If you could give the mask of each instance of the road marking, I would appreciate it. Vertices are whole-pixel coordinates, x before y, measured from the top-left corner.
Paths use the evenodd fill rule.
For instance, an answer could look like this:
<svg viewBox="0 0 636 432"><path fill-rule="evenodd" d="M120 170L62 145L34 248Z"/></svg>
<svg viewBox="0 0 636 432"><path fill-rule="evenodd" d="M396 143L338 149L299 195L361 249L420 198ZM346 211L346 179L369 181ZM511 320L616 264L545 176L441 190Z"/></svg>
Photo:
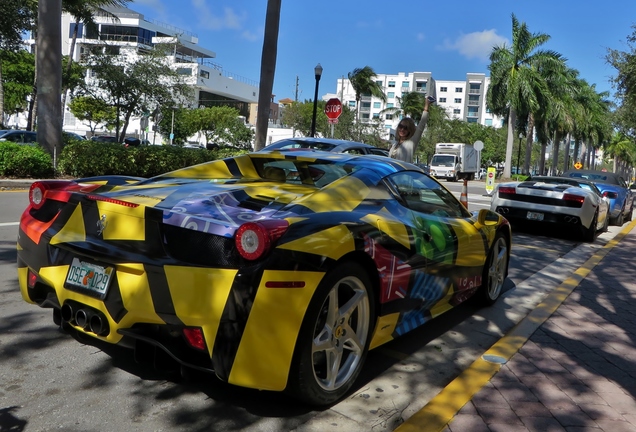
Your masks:
<svg viewBox="0 0 636 432"><path fill-rule="evenodd" d="M0 223L0 227L11 226L18 226L19 224L19 222L9 222L7 223Z"/></svg>
<svg viewBox="0 0 636 432"><path fill-rule="evenodd" d="M505 362L509 361L514 354L525 344L533 333L550 317L581 282L607 254L614 247L636 226L636 219L620 231L615 238L611 240L592 256L566 280L558 286L533 310L488 350L434 397L420 410L395 429L395 432L439 432L445 429L462 407L489 382ZM483 358L500 358L501 362L488 361Z"/></svg>

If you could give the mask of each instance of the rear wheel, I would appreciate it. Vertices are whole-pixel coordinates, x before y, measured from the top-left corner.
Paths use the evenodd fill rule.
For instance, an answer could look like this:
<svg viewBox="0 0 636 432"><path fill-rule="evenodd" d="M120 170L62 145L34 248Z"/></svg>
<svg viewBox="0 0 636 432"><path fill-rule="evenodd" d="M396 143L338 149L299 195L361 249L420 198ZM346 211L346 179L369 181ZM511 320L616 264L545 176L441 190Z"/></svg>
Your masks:
<svg viewBox="0 0 636 432"><path fill-rule="evenodd" d="M486 262L483 272L482 285L478 293L479 301L486 305L490 305L494 304L500 295L503 288L504 282L508 272L508 246L503 234L497 233Z"/></svg>
<svg viewBox="0 0 636 432"><path fill-rule="evenodd" d="M595 239L597 234L598 216L598 210L597 210L588 228L582 227L582 236L584 241L589 242L593 242Z"/></svg>
<svg viewBox="0 0 636 432"><path fill-rule="evenodd" d="M290 372L288 391L301 400L312 405L327 405L335 402L347 393L360 373L367 353L371 337L374 312L374 304L370 279L364 269L358 263L348 262L340 265L327 274L317 289L306 313L298 338L292 367Z"/></svg>

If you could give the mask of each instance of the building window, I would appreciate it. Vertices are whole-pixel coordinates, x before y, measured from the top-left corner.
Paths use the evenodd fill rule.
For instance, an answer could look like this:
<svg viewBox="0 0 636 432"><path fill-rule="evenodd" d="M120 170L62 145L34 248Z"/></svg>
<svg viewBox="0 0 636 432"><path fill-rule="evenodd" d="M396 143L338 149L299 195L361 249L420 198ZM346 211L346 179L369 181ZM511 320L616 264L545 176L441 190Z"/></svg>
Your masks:
<svg viewBox="0 0 636 432"><path fill-rule="evenodd" d="M427 87L427 83L425 82L416 82L416 91L421 92L425 92Z"/></svg>
<svg viewBox="0 0 636 432"><path fill-rule="evenodd" d="M493 120L491 119L485 119L485 125L488 126L492 126L493 122Z"/></svg>
<svg viewBox="0 0 636 432"><path fill-rule="evenodd" d="M392 108L394 107L394 103L387 103L387 108Z"/></svg>
<svg viewBox="0 0 636 432"><path fill-rule="evenodd" d="M373 119L379 119L379 113L373 113Z"/></svg>
<svg viewBox="0 0 636 432"><path fill-rule="evenodd" d="M390 88L394 88L395 86L395 81L389 81L388 83L388 87Z"/></svg>
<svg viewBox="0 0 636 432"><path fill-rule="evenodd" d="M354 108L356 107L356 101L349 101L348 103L349 107Z"/></svg>
<svg viewBox="0 0 636 432"><path fill-rule="evenodd" d="M362 119L364 119L368 120L370 116L369 115L368 113L363 113L362 115Z"/></svg>
<svg viewBox="0 0 636 432"><path fill-rule="evenodd" d="M386 114L385 117L386 120L392 120L393 118L393 114Z"/></svg>
<svg viewBox="0 0 636 432"><path fill-rule="evenodd" d="M466 119L467 123L477 123L477 117L469 117Z"/></svg>
<svg viewBox="0 0 636 432"><path fill-rule="evenodd" d="M361 107L364 108L369 108L371 107L371 103L369 102L362 102Z"/></svg>
<svg viewBox="0 0 636 432"><path fill-rule="evenodd" d="M481 85L480 83L470 83L469 86L469 92L475 94L476 94L480 93Z"/></svg>
<svg viewBox="0 0 636 432"><path fill-rule="evenodd" d="M440 87L440 92L447 92L447 87Z"/></svg>
<svg viewBox="0 0 636 432"><path fill-rule="evenodd" d="M454 101L454 103L462 103L462 99L460 98L455 98Z"/></svg>
<svg viewBox="0 0 636 432"><path fill-rule="evenodd" d="M207 79L209 79L209 71L207 71L201 70L200 73L200 77Z"/></svg>
<svg viewBox="0 0 636 432"><path fill-rule="evenodd" d="M410 83L407 81L403 81L402 83L402 87L404 88L408 88L410 87Z"/></svg>
<svg viewBox="0 0 636 432"><path fill-rule="evenodd" d="M393 98L395 97L395 93L393 92L388 92L387 97L389 98Z"/></svg>
<svg viewBox="0 0 636 432"><path fill-rule="evenodd" d="M182 75L192 75L192 68L177 68L177 74Z"/></svg>
<svg viewBox="0 0 636 432"><path fill-rule="evenodd" d="M379 102L374 102L373 104L373 108L379 109L380 107L381 109L381 103Z"/></svg>
<svg viewBox="0 0 636 432"><path fill-rule="evenodd" d="M77 24L77 38L82 38L83 36L83 23L75 24L77 23L72 23L70 24L69 33L69 38L72 38L76 26Z"/></svg>
<svg viewBox="0 0 636 432"><path fill-rule="evenodd" d="M439 101L441 103L446 103L447 99L444 97L445 98L440 98Z"/></svg>
<svg viewBox="0 0 636 432"><path fill-rule="evenodd" d="M457 108L453 110L453 114L461 114L461 109L457 109Z"/></svg>
<svg viewBox="0 0 636 432"><path fill-rule="evenodd" d="M468 115L471 116L478 116L478 107L470 106L468 108Z"/></svg>
<svg viewBox="0 0 636 432"><path fill-rule="evenodd" d="M376 84L381 87L383 86L383 82L381 81L376 81Z"/></svg>
<svg viewBox="0 0 636 432"><path fill-rule="evenodd" d="M463 88L459 87L456 87L455 90L456 93L461 93L463 92Z"/></svg>

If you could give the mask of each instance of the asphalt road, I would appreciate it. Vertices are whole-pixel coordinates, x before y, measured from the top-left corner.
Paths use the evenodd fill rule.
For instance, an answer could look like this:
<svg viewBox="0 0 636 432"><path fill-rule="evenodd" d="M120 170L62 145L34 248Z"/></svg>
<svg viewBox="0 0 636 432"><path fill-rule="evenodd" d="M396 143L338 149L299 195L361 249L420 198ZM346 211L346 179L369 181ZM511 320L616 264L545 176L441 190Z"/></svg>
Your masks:
<svg viewBox="0 0 636 432"><path fill-rule="evenodd" d="M323 410L311 410L278 393L262 392L229 386L208 375L195 375L188 381L142 368L133 361L132 353L127 350L75 338L60 331L53 323L51 310L27 304L21 299L16 278L15 245L19 215L26 204L26 192L0 192L0 431L261 431L390 431L421 408L448 383L527 314L541 299L619 231L619 227L612 227L592 244L581 244L570 238L544 237L529 233L515 233L510 275L503 296L493 307L480 309L470 303L462 305L409 334L371 352L354 392L340 403ZM470 210L487 207L489 201L482 182L471 182L468 197ZM462 183L448 183L450 190L461 191Z"/></svg>

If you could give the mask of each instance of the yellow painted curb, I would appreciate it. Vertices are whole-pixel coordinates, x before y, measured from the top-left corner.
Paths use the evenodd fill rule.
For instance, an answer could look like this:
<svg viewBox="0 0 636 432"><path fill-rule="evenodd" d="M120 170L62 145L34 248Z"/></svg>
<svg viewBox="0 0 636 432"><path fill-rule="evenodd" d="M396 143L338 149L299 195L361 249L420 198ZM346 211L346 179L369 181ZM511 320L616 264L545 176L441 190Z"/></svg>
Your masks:
<svg viewBox="0 0 636 432"><path fill-rule="evenodd" d="M495 356L504 363L510 360L513 355L524 345L532 334L549 318L572 292L591 271L636 225L636 219L629 224L613 239L591 257L567 279L553 290L542 302L505 335L432 399L420 410L395 429L395 432L440 432L449 424L460 409L479 391L485 386L501 367L500 363L484 360L484 357Z"/></svg>

